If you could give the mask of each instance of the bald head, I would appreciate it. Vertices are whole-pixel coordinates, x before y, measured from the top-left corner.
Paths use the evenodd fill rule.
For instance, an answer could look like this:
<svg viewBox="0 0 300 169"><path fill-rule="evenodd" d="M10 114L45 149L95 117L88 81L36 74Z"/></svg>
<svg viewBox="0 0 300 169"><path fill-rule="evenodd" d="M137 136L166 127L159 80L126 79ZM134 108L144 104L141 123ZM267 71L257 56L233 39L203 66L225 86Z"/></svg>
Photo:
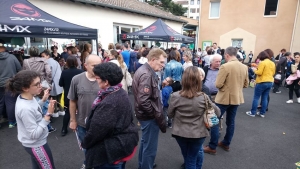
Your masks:
<svg viewBox="0 0 300 169"><path fill-rule="evenodd" d="M100 57L94 54L90 54L90 55L86 57L85 62L86 64L94 62L100 62L101 64L102 61Z"/></svg>
<svg viewBox="0 0 300 169"><path fill-rule="evenodd" d="M87 57L86 57L84 66L85 66L86 69L90 77L94 77L93 69L94 67L95 66L99 64L101 64L102 61L100 57L96 55L92 54L90 55Z"/></svg>

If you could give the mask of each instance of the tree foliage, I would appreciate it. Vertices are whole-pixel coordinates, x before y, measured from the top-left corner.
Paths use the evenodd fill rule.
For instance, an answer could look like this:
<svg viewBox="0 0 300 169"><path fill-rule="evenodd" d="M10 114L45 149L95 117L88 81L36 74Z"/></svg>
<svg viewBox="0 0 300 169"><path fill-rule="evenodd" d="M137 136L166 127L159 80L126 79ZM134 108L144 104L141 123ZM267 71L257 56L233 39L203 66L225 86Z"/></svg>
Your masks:
<svg viewBox="0 0 300 169"><path fill-rule="evenodd" d="M176 4L171 0L150 0L152 1L147 1L147 3L151 5L159 8L165 11L170 12L174 15L179 16L181 16L186 12L186 8L183 8L181 4Z"/></svg>

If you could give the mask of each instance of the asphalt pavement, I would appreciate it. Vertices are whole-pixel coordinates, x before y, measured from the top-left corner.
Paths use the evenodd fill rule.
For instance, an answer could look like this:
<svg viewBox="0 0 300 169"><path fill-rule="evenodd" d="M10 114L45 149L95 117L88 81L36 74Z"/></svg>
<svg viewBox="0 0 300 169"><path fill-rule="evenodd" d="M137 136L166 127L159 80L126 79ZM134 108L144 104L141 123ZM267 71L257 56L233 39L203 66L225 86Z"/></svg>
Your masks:
<svg viewBox="0 0 300 169"><path fill-rule="evenodd" d="M217 147L217 154L213 155L205 154L204 159L203 169L296 169L295 163L300 161L300 104L296 103L290 104L286 104L288 97L288 90L281 87L282 93L278 94L270 93L271 98L269 108L265 118L257 117L253 118L246 115L245 112L250 110L254 91L253 88L244 89L245 104L239 106L236 118L236 126L234 136L228 153ZM52 150L56 169L79 169L83 162L84 153L79 150L75 134L69 130L69 132L64 138L59 134L62 126L62 117L54 119L52 125L57 128L56 132L49 134L48 143ZM30 157L25 151L21 144L17 139L17 128L8 129L8 123L4 123L0 129L0 169L31 169L31 163ZM171 137L171 129L167 129L167 133L160 133L159 138L158 152L156 157L157 169L180 169L180 165L184 162L179 147L174 138ZM138 162L138 150L133 159L126 164L126 169L136 169ZM208 137L203 145L207 145L209 138ZM221 135L220 139L224 137L224 130Z"/></svg>

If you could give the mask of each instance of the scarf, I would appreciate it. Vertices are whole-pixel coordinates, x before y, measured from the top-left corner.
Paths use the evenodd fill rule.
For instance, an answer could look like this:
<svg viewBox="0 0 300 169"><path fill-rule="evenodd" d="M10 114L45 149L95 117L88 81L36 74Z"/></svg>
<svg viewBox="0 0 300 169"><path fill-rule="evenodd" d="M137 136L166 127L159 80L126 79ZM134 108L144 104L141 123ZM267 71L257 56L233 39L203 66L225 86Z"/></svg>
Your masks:
<svg viewBox="0 0 300 169"><path fill-rule="evenodd" d="M93 108L99 103L107 96L112 93L118 91L121 87L122 89L122 84L118 84L114 86L111 86L105 89L101 89L98 93L98 95L96 99L94 101L92 105L92 109Z"/></svg>

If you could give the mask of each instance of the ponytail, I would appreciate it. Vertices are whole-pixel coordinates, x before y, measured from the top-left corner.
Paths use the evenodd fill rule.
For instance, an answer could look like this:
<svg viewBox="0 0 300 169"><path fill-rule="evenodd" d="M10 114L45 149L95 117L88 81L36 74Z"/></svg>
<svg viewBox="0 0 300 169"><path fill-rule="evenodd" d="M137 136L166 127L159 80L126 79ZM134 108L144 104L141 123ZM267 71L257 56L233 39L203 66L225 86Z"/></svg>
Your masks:
<svg viewBox="0 0 300 169"><path fill-rule="evenodd" d="M6 90L14 94L16 94L16 91L14 87L15 80L14 77L9 79L8 79L6 83Z"/></svg>
<svg viewBox="0 0 300 169"><path fill-rule="evenodd" d="M117 59L119 63L121 68L124 68L125 67L124 62L122 55L118 55Z"/></svg>

